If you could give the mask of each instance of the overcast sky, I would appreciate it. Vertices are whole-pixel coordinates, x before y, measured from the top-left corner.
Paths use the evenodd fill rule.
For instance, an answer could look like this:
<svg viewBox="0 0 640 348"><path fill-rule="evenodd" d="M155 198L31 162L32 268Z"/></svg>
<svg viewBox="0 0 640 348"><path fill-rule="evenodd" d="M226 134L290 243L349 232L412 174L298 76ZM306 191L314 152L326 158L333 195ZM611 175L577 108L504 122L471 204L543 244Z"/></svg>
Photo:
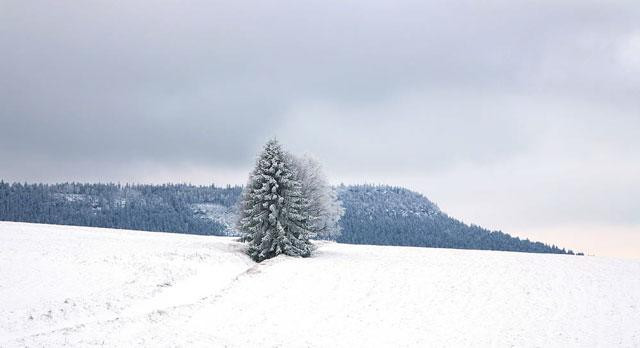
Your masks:
<svg viewBox="0 0 640 348"><path fill-rule="evenodd" d="M297 1L54 1L0 0L0 177L6 181L53 182L65 181L174 182L243 184L261 145L274 135L291 151L312 154L321 160L332 182L395 184L421 192L454 217L490 228L595 254L640 258L640 2L636 0L488 1L323 0Z"/></svg>

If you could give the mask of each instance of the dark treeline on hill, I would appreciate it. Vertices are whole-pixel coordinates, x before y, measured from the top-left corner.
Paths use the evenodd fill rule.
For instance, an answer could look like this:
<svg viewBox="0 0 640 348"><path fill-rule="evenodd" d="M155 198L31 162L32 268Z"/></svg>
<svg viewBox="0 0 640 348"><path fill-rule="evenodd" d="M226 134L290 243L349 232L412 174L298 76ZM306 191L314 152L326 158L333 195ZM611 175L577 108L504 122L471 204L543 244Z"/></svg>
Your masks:
<svg viewBox="0 0 640 348"><path fill-rule="evenodd" d="M193 186L181 184L146 185L92 184L69 183L49 185L45 184L11 184L0 182L0 220L128 229L198 234L224 235L226 227L218 221L202 218L198 203L204 202L225 207L234 206L241 191L240 187Z"/></svg>
<svg viewBox="0 0 640 348"><path fill-rule="evenodd" d="M343 232L337 241L345 243L450 248L494 250L546 253L573 254L571 250L567 251L558 247L520 239L499 231L490 231L475 225L467 225L443 213L436 205L420 194L398 187L362 185L363 186L339 186L339 197L346 209L341 221Z"/></svg>
<svg viewBox="0 0 640 348"><path fill-rule="evenodd" d="M184 184L144 185L96 184L65 183L61 184L11 184L0 181L0 220L142 230L211 235L234 235L235 206L243 189L238 186L196 186ZM512 237L502 232L489 231L474 225L470 226L448 216L424 196L403 188L371 185L341 186L337 187L339 197L345 209L345 213L340 222L343 234L336 239L342 243L498 250L546 253L574 253L557 247Z"/></svg>

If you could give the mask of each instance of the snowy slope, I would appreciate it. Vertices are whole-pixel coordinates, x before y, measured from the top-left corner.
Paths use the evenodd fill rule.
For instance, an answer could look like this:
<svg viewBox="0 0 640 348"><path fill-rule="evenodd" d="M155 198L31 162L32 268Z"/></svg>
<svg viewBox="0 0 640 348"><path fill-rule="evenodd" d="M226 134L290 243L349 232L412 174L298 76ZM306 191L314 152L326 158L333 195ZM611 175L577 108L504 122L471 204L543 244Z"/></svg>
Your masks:
<svg viewBox="0 0 640 348"><path fill-rule="evenodd" d="M200 219L213 221L223 226L222 235L233 236L238 236L239 234L235 231L234 226L236 220L236 216L234 206L230 207L214 203L198 203L191 205L191 209L195 217Z"/></svg>
<svg viewBox="0 0 640 348"><path fill-rule="evenodd" d="M317 254L308 260L280 257L256 265L242 253L242 246L231 238L0 222L0 346L186 346L513 346L640 346L640 261L592 257L465 250L344 245L335 243L321 243Z"/></svg>

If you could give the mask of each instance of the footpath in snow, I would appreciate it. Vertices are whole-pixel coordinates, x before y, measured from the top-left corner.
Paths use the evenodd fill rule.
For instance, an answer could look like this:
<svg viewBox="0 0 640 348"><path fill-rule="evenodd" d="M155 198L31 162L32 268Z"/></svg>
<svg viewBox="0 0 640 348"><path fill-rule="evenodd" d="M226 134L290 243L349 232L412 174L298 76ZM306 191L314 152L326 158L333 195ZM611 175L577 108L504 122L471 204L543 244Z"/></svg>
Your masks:
<svg viewBox="0 0 640 348"><path fill-rule="evenodd" d="M640 347L640 261L607 258L465 250L347 245L321 242L316 256L306 259L280 257L257 264L244 255L242 245L229 238L62 226L0 222L0 347L47 346L283 346L287 347L382 346L610 346Z"/></svg>

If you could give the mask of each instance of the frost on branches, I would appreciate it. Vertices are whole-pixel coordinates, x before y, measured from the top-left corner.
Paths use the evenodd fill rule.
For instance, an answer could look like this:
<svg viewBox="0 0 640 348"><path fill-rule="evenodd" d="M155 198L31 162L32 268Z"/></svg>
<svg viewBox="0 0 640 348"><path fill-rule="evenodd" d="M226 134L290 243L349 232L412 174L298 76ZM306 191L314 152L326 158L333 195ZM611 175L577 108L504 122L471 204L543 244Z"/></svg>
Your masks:
<svg viewBox="0 0 640 348"><path fill-rule="evenodd" d="M292 164L294 164L296 177L302 185L302 194L309 199L309 205L306 213L309 217L310 230L320 238L327 239L334 239L341 235L341 230L339 222L344 212L341 202L337 199L337 194L334 188L329 185L322 171L321 166L318 161L308 156L304 156L300 158L290 155Z"/></svg>
<svg viewBox="0 0 640 348"><path fill-rule="evenodd" d="M309 239L315 236L311 229L311 223L307 212L310 205L308 198L303 195L301 183L296 176L294 167L280 145L276 140L270 140L265 146L257 161L254 169L244 190L240 203L240 212L238 222L238 230L242 235L241 240L249 244L248 253L257 262L282 254L305 257L310 256L313 246Z"/></svg>

